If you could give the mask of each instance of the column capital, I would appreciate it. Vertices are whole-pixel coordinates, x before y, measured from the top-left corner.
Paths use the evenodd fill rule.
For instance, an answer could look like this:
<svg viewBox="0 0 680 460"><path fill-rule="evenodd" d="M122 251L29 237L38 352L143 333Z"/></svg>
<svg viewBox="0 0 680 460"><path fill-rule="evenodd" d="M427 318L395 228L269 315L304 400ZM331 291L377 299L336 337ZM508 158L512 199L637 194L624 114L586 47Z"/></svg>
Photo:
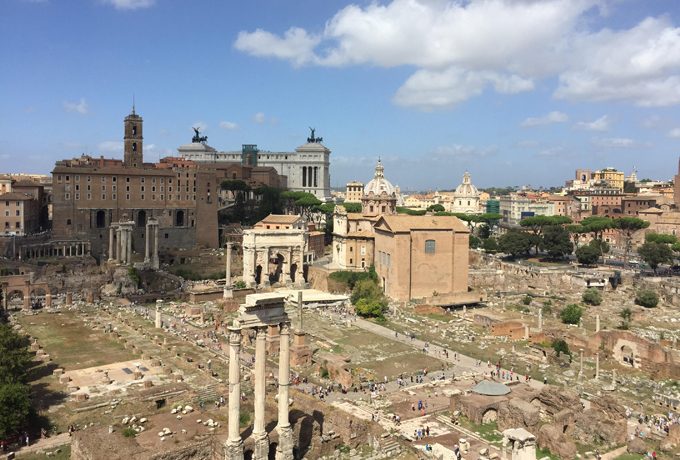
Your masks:
<svg viewBox="0 0 680 460"><path fill-rule="evenodd" d="M280 335L285 335L283 334L289 335L291 326L290 322L284 322L280 324L280 332L279 330Z"/></svg>

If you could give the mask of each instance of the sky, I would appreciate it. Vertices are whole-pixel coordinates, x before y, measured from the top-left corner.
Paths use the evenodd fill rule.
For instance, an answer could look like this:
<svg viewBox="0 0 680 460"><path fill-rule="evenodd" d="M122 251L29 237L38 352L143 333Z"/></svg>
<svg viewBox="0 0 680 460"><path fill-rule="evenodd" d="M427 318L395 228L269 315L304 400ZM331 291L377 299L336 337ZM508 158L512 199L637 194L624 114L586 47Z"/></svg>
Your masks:
<svg viewBox="0 0 680 460"><path fill-rule="evenodd" d="M122 159L123 118L130 112L134 96L137 113L144 117L144 150L146 162L175 154L178 146L190 142L194 126L201 127L211 146L219 150L240 150L241 144L257 144L261 150L290 151L305 143L311 126L331 151L331 186L340 187L350 180L369 181L377 158L384 162L386 178L404 190L455 189L467 169L479 187L516 185L553 186L573 177L575 169L614 167L629 173L636 167L640 178L669 179L677 172L680 138L680 2L673 0L433 0L355 1L318 0L225 2L216 0L0 0L0 172L49 173L57 160L88 154Z"/></svg>

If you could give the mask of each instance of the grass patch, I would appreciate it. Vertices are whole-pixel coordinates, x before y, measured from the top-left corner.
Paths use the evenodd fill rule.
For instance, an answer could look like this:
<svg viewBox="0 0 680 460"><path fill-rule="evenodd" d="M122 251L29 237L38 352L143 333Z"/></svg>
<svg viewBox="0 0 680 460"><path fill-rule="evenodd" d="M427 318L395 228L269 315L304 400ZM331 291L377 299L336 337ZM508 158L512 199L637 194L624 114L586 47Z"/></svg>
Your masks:
<svg viewBox="0 0 680 460"><path fill-rule="evenodd" d="M474 423L464 416L460 416L458 420L459 420L460 425L467 429L477 433L484 439L489 442L494 443L502 442L503 436L498 431L497 423L493 422L479 425Z"/></svg>
<svg viewBox="0 0 680 460"><path fill-rule="evenodd" d="M550 458L552 460L560 460L560 458L547 449L545 448L539 448L537 445L536 452L536 458L539 459L546 457Z"/></svg>

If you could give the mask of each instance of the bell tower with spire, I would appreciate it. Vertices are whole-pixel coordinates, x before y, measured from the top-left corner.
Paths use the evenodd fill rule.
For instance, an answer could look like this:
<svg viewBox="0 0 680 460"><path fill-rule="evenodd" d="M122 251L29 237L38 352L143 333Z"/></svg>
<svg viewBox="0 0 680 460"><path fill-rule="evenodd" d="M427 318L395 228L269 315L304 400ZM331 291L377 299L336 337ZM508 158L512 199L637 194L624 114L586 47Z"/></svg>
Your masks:
<svg viewBox="0 0 680 460"><path fill-rule="evenodd" d="M128 167L140 168L143 164L143 137L142 133L143 121L142 117L135 113L134 99L131 113L124 118L124 157L123 164Z"/></svg>

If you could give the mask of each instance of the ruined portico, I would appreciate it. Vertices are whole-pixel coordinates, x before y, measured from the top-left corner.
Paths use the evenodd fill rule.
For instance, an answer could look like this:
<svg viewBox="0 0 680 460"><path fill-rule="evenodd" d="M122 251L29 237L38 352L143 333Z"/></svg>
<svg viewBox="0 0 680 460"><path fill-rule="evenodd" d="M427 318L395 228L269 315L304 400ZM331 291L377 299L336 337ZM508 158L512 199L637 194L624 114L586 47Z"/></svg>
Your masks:
<svg viewBox="0 0 680 460"><path fill-rule="evenodd" d="M120 222L113 224L109 227L109 238L108 261L125 265L130 265L132 262L132 234L134 226L134 221L121 220ZM147 235L147 242L148 240L148 233Z"/></svg>
<svg viewBox="0 0 680 460"><path fill-rule="evenodd" d="M240 353L242 330L255 329L256 335L254 373L254 422L252 434L255 442L253 459L257 460L268 459L269 439L265 429L266 363L266 341L268 327L275 326L279 328L280 343L279 347L278 416L277 430L279 437L276 458L280 460L293 460L293 439L292 430L289 420L290 324L284 309L285 296L280 294L254 294L246 296L246 303L240 306L238 317L229 329L229 401L228 439L226 443L225 450L227 460L242 460L244 456L239 424L240 406Z"/></svg>

